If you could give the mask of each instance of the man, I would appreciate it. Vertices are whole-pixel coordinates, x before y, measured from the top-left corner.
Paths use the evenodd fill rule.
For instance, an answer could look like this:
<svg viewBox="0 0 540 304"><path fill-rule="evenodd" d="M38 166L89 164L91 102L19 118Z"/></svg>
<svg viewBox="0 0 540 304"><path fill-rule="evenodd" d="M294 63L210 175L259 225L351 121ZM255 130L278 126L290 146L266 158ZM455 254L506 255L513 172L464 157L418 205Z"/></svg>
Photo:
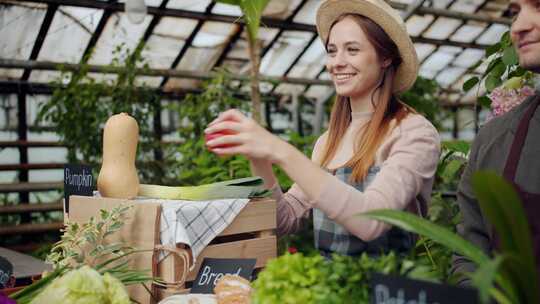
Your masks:
<svg viewBox="0 0 540 304"><path fill-rule="evenodd" d="M468 164L462 177L458 191L458 201L462 214L462 222L458 229L459 233L465 238L483 249L486 253L490 253L497 248L497 239L494 234L493 227L482 213L473 192L471 179L474 172L481 170L494 170L516 186L528 218L529 223L536 223L536 227L531 227L538 271L540 267L540 234L539 230L540 202L540 106L540 95L537 88L536 94L525 101L507 114L492 120L481 129L472 146ZM509 10L513 18L511 29L511 37L518 54L520 66L536 73L540 73L540 0L511 0ZM474 265L468 260L460 256L455 256L453 271L463 273L474 271ZM461 283L467 283L468 279L464 278Z"/></svg>

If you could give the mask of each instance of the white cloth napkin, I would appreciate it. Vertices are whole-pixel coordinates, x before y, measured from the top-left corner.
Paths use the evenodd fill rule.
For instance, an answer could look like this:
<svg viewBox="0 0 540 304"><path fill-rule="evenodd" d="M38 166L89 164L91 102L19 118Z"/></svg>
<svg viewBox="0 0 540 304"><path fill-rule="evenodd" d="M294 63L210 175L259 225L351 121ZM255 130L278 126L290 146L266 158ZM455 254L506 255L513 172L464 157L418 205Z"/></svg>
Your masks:
<svg viewBox="0 0 540 304"><path fill-rule="evenodd" d="M187 245L191 248L194 261L192 265L194 265L197 257L210 242L224 230L228 227L235 218L248 203L250 199L225 199L221 200L201 201L161 200L162 208L160 231L161 244L174 246L179 243Z"/></svg>

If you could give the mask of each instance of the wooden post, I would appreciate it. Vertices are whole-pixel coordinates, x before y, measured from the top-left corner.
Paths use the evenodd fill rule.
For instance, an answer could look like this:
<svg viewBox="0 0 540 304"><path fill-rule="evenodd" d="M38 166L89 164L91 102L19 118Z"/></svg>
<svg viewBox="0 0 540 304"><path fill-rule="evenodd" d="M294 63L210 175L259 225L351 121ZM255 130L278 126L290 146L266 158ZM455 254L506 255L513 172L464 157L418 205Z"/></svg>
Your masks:
<svg viewBox="0 0 540 304"><path fill-rule="evenodd" d="M27 118L26 91L22 89L18 94L18 106L17 111L18 121L17 125L18 141L27 141L27 132L28 128L27 123ZM22 145L18 147L20 156L19 163L22 164L28 164L28 150L27 146ZM27 183L29 180L28 168L22 167L19 170L19 183ZM29 191L19 191L19 203L29 203ZM26 223L30 221L30 214L29 213L25 214L21 214L21 223Z"/></svg>

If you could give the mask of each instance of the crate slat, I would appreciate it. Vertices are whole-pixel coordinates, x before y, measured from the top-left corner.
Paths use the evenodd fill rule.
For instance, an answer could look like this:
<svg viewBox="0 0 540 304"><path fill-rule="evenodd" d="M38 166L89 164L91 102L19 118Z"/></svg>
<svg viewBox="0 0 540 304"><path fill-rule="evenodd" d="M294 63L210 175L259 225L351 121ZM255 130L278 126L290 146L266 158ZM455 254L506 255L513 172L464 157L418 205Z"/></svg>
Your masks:
<svg viewBox="0 0 540 304"><path fill-rule="evenodd" d="M264 230L275 229L277 225L276 212L276 204L275 200L269 199L262 199L260 200L252 200L235 219L220 235L221 236L259 231Z"/></svg>

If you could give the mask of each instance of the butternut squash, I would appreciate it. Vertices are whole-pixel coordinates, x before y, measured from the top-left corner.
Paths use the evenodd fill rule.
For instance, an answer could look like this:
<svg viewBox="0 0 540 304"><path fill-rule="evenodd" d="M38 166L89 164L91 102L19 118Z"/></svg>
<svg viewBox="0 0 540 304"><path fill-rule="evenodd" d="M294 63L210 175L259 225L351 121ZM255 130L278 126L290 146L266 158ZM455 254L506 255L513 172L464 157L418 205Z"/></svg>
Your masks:
<svg viewBox="0 0 540 304"><path fill-rule="evenodd" d="M105 124L103 138L103 157L102 164L98 178L97 185L99 191L102 196L107 197L128 199L136 196L139 189L139 180L135 164L136 153L139 133L139 128L135 119L126 113L120 113L109 118Z"/></svg>

